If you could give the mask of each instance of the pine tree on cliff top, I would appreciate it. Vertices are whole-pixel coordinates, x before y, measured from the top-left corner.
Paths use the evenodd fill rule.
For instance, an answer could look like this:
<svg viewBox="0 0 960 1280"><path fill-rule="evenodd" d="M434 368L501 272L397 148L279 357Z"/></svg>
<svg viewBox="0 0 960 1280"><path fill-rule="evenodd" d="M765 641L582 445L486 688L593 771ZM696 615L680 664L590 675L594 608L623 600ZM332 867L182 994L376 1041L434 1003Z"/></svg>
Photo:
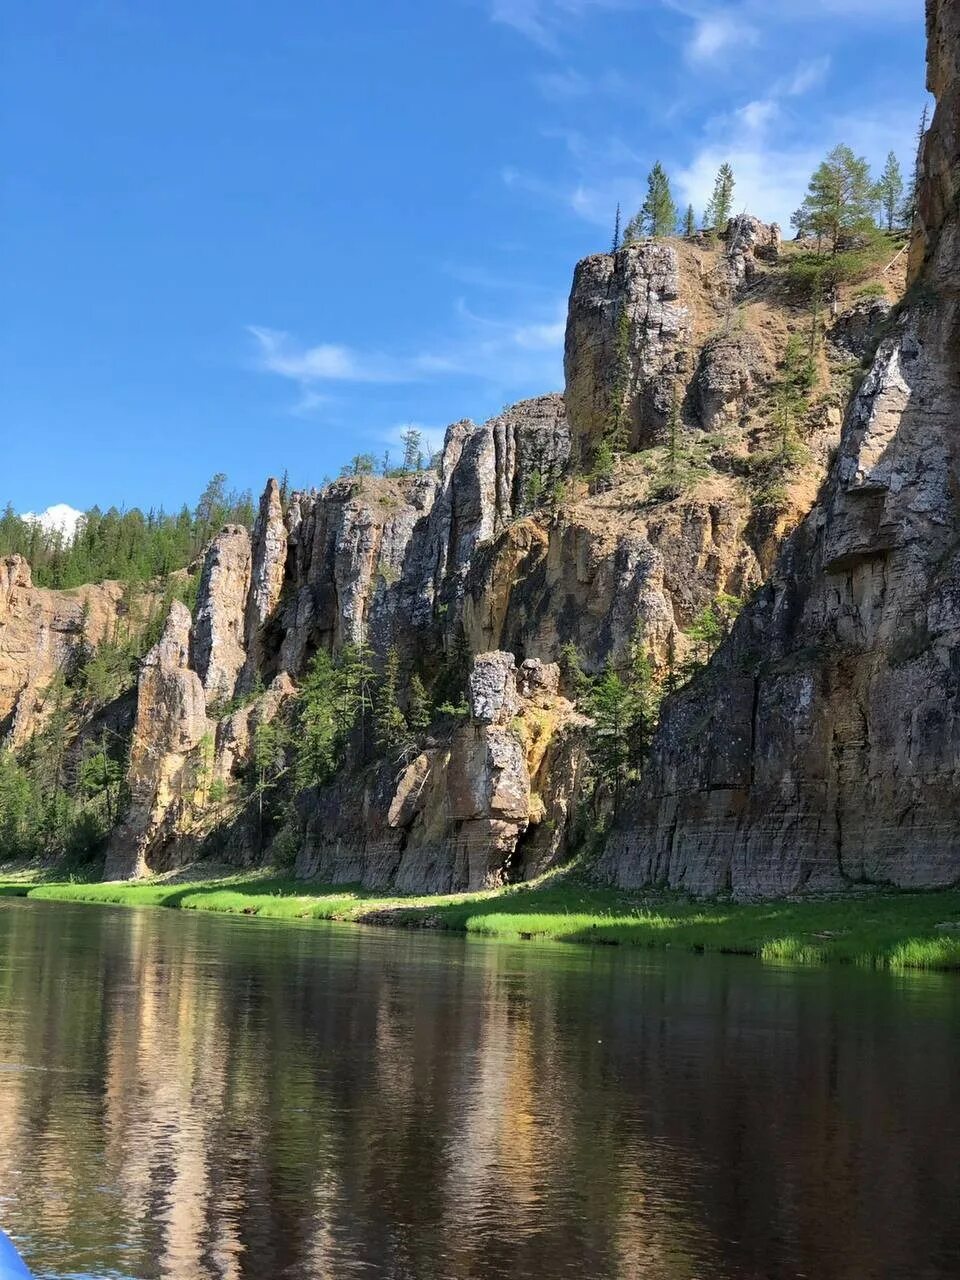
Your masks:
<svg viewBox="0 0 960 1280"><path fill-rule="evenodd" d="M621 207L618 202L616 209L615 223L611 249L611 253L614 254L618 251L621 245Z"/></svg>
<svg viewBox="0 0 960 1280"><path fill-rule="evenodd" d="M648 193L641 210L642 225L647 234L656 237L675 235L678 219L677 209L672 196L669 180L662 166L658 160L648 176Z"/></svg>
<svg viewBox="0 0 960 1280"><path fill-rule="evenodd" d="M704 220L706 225L719 233L724 231L732 214L735 181L732 167L727 163L723 163L720 167L715 180L713 193L705 211Z"/></svg>

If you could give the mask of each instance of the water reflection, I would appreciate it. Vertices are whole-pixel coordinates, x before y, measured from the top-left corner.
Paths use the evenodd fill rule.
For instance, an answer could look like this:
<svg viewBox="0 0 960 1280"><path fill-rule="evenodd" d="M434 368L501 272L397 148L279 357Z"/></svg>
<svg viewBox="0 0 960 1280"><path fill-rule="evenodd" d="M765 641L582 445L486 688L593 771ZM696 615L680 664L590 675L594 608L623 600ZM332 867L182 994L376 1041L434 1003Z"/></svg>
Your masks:
<svg viewBox="0 0 960 1280"><path fill-rule="evenodd" d="M602 950L506 946L411 934L9 901L0 903L0 1216L42 1273L174 1280L372 1276L440 1280L566 1276L679 1280L770 1277L947 1277L960 1272L960 1072L960 981L948 977L902 981L862 972L769 970L753 962L640 956Z"/></svg>

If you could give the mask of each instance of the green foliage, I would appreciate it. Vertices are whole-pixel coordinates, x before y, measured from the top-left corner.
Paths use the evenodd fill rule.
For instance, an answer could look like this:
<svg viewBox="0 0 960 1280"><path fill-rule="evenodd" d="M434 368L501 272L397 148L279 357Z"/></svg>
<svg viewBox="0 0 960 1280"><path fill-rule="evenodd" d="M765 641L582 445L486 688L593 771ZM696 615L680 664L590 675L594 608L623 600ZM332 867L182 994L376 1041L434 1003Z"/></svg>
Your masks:
<svg viewBox="0 0 960 1280"><path fill-rule="evenodd" d="M735 183L732 167L726 162L721 165L716 177L712 195L704 213L704 225L717 232L724 232L732 214L733 206L733 194ZM692 206L689 213L692 217Z"/></svg>
<svg viewBox="0 0 960 1280"><path fill-rule="evenodd" d="M800 335L794 334L789 339L781 366L780 375L775 386L776 412L778 427L778 453L784 465L788 465L796 458L798 442L796 431L797 419L806 408L807 398L816 381L816 369Z"/></svg>
<svg viewBox="0 0 960 1280"><path fill-rule="evenodd" d="M743 605L741 598L721 592L695 616L687 636L691 644L690 656L681 669L682 678L688 679L705 666L714 652L729 632Z"/></svg>
<svg viewBox="0 0 960 1280"><path fill-rule="evenodd" d="M691 202L687 208L683 223L682 233L685 237L689 238L695 235L696 231L696 221L694 208Z"/></svg>
<svg viewBox="0 0 960 1280"><path fill-rule="evenodd" d="M294 770L297 789L322 785L330 780L341 760L343 744L335 712L337 703L336 672L329 654L321 649L314 655L298 693L295 710L296 732L294 738L297 747Z"/></svg>
<svg viewBox="0 0 960 1280"><path fill-rule="evenodd" d="M909 230L915 221L917 210L917 194L921 177L922 155L923 143L927 128L928 116L928 107L925 103L921 116L916 137L916 146L914 167L907 193L899 209L899 219L901 226Z"/></svg>
<svg viewBox="0 0 960 1280"><path fill-rule="evenodd" d="M401 432L401 441L403 448L402 472L419 471L423 466L422 433L417 427L409 426Z"/></svg>
<svg viewBox="0 0 960 1280"><path fill-rule="evenodd" d="M648 176L648 192L640 213L641 225L648 234L655 237L671 236L675 233L678 220L677 209L672 196L669 180L665 171L658 160Z"/></svg>
<svg viewBox="0 0 960 1280"><path fill-rule="evenodd" d="M154 509L145 514L137 508L126 511L93 507L84 514L72 543L67 541L59 530L45 531L35 522L21 519L9 504L0 518L0 556L18 552L29 561L37 585L63 589L111 579L132 583L143 583L185 567L224 523L236 523L251 527L255 513L250 493L226 492L226 478L220 472L209 482L192 513L186 506L176 516Z"/></svg>
<svg viewBox="0 0 960 1280"><path fill-rule="evenodd" d="M896 154L891 150L888 154L884 169L874 188L874 198L880 207L881 217L888 232L893 230L901 207L904 191L904 184L901 169Z"/></svg>
<svg viewBox="0 0 960 1280"><path fill-rule="evenodd" d="M838 962L898 971L912 968L951 971L960 970L960 939L937 928L939 923L960 918L960 895L957 891L887 892L802 901L744 903L721 899L706 902L669 892L620 890L599 886L575 870L544 875L538 882L478 893L435 896L426 901L396 896L387 899L357 886L305 885L302 880L247 875L212 881L119 884L14 882L0 889L39 900L100 903L261 916L281 920L317 919L438 926L451 931L519 940L532 938L750 956L769 964Z"/></svg>
<svg viewBox="0 0 960 1280"><path fill-rule="evenodd" d="M661 691L639 627L632 642L626 669L616 669L609 661L599 675L590 678L584 673L575 646L568 644L561 649L560 662L564 689L585 711L591 722L587 735L587 752L596 787L595 798L601 792L610 795L615 812L619 806L624 785L640 776L658 719Z"/></svg>
<svg viewBox="0 0 960 1280"><path fill-rule="evenodd" d="M886 297L886 291L885 286L881 283L876 281L865 284L854 291L852 296L854 300L882 299Z"/></svg>
<svg viewBox="0 0 960 1280"><path fill-rule="evenodd" d="M618 202L616 209L615 223L611 247L611 254L615 254L621 246L621 207Z"/></svg>
<svg viewBox="0 0 960 1280"><path fill-rule="evenodd" d="M811 177L807 194L791 221L798 230L815 234L819 241L826 239L835 254L840 246L841 237L873 227L871 210L874 202L874 186L871 180L869 166L865 158L856 156L848 146L840 144L832 150Z"/></svg>
<svg viewBox="0 0 960 1280"><path fill-rule="evenodd" d="M419 674L415 673L411 678L408 696L406 719L411 732L417 736L424 734L429 728L433 717L430 699L423 681Z"/></svg>
<svg viewBox="0 0 960 1280"><path fill-rule="evenodd" d="M376 469L376 460L374 455L370 453L362 453L356 455L347 463L342 466L340 474L343 477L359 477L369 475L373 475Z"/></svg>
<svg viewBox="0 0 960 1280"><path fill-rule="evenodd" d="M400 664L397 649L391 646L386 656L380 678L375 690L373 702L373 722L376 745L381 755L393 758L405 752L411 746L411 735L409 725L399 702Z"/></svg>
<svg viewBox="0 0 960 1280"><path fill-rule="evenodd" d="M545 490L545 486L542 474L539 469L535 469L529 475L526 483L524 497L524 510L529 513L536 510L542 501Z"/></svg>

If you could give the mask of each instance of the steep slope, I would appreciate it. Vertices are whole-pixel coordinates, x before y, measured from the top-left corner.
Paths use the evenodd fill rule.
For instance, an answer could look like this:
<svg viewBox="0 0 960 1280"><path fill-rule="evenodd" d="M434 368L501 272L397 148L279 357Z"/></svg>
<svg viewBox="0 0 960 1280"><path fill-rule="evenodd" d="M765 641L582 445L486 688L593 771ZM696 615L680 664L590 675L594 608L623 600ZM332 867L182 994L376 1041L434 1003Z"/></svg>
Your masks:
<svg viewBox="0 0 960 1280"><path fill-rule="evenodd" d="M702 677L668 704L645 783L606 850L602 870L619 885L662 882L703 893L777 894L807 888L836 888L863 880L906 886L945 885L960 878L960 579L958 486L960 458L960 224L960 11L954 2L928 0L929 87L939 100L923 150L919 232L911 249L911 282L907 298L847 413L838 455L818 504L789 540L769 580Z"/></svg>

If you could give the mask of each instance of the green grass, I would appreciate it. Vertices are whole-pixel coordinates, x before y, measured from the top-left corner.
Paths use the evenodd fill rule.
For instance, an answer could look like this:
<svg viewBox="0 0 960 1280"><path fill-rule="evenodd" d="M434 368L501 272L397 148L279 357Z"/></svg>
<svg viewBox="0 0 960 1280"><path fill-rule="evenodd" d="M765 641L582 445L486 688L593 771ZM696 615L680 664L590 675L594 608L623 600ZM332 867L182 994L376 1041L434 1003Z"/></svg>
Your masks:
<svg viewBox="0 0 960 1280"><path fill-rule="evenodd" d="M960 921L960 891L867 893L804 901L742 904L719 900L700 903L675 894L621 891L599 887L572 873L554 874L532 885L482 893L419 898L386 896L352 886L327 886L259 875L186 883L155 881L132 884L34 882L23 877L0 881L0 893L46 900L117 904L252 915L270 919L335 920L413 927L435 927L458 932L496 937L614 945L755 956L768 963L804 964L842 962L896 970L913 969L960 970L960 930L937 929L936 925Z"/></svg>

